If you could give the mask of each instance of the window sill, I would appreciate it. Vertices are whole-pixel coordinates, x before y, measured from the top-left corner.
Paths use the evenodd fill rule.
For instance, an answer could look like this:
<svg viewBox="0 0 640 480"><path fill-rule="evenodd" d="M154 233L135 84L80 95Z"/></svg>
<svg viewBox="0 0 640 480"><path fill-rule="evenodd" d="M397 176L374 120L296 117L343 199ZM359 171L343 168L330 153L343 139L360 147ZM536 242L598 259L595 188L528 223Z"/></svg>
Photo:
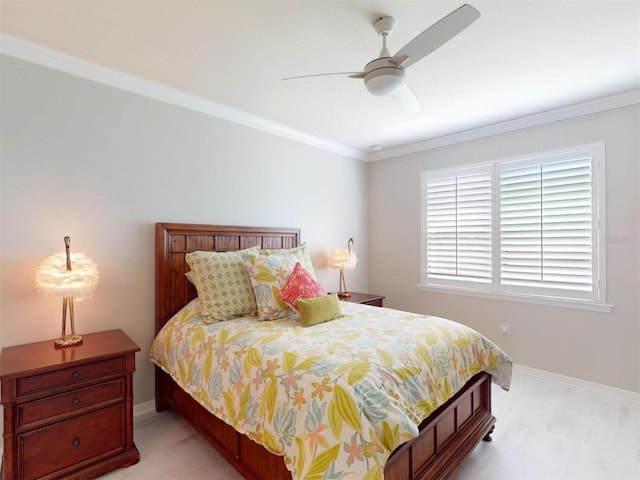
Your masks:
<svg viewBox="0 0 640 480"><path fill-rule="evenodd" d="M417 290L425 292L440 293L470 296L508 301L537 304L565 308L569 308L608 313L612 311L613 305L576 300L554 298L520 294L491 292L458 287L427 285L417 285Z"/></svg>

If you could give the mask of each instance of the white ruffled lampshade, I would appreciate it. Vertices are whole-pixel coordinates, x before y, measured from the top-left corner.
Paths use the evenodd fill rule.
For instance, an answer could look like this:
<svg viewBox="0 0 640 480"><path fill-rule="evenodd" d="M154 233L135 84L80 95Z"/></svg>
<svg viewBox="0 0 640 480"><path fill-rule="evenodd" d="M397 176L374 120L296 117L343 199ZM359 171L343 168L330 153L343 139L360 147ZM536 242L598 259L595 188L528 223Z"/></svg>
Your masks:
<svg viewBox="0 0 640 480"><path fill-rule="evenodd" d="M59 296L64 297L73 296L76 301L85 298L91 298L98 282L99 276L96 264L84 253L70 253L71 270L67 269L66 252L60 252L45 259L38 268L35 275L36 287L40 293L49 296Z"/></svg>
<svg viewBox="0 0 640 480"><path fill-rule="evenodd" d="M358 259L355 253L347 249L335 249L330 252L329 261L329 267L336 269L344 269L353 270L357 263Z"/></svg>

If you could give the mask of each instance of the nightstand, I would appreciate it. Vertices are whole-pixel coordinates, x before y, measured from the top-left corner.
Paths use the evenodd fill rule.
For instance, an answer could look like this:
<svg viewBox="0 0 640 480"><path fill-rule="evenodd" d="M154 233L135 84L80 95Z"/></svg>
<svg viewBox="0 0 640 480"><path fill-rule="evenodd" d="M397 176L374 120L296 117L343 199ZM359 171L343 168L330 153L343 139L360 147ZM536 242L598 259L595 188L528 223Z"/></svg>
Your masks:
<svg viewBox="0 0 640 480"><path fill-rule="evenodd" d="M338 297L342 301L370 305L374 306L383 307L383 301L386 296L353 292L350 292L351 295L348 297Z"/></svg>
<svg viewBox="0 0 640 480"><path fill-rule="evenodd" d="M65 478L84 479L93 478L112 470L137 463L140 455L133 441L133 396L132 381L135 368L135 353L141 349L121 329L83 335L83 344L56 349L52 340L1 349L0 358L1 401L4 408L4 452L2 478L6 480L39 478L56 479Z"/></svg>

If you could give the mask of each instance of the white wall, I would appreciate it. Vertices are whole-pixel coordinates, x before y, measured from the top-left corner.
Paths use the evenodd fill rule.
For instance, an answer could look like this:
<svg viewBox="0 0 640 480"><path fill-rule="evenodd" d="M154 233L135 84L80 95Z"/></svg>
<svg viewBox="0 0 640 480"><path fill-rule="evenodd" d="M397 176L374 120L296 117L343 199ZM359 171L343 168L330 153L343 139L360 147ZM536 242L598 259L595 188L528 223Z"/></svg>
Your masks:
<svg viewBox="0 0 640 480"><path fill-rule="evenodd" d="M154 332L154 223L161 221L236 225L300 227L303 241L308 242L319 279L330 290L338 289L338 272L325 266L329 249L346 246L347 239L353 236L362 259L347 281L353 291L367 290L367 164L275 136L7 57L1 56L1 71L0 250L0 347L52 339L60 334L61 299L39 296L34 288L34 271L46 256L64 250L63 237L70 234L72 250L85 252L97 263L101 278L93 299L76 304L76 326L80 334L121 327L140 346L134 383L135 404L153 399L153 367L146 357Z"/></svg>
<svg viewBox="0 0 640 480"><path fill-rule="evenodd" d="M640 136L640 107L632 106L521 130L373 163L369 170L369 289L386 296L385 305L402 309L446 317L472 326L502 346L517 363L636 392L640 391ZM416 289L420 276L420 171L430 170L510 157L594 142L606 141L607 302L615 306L611 314L446 294L420 292ZM511 336L503 337L500 333L501 322L511 323Z"/></svg>

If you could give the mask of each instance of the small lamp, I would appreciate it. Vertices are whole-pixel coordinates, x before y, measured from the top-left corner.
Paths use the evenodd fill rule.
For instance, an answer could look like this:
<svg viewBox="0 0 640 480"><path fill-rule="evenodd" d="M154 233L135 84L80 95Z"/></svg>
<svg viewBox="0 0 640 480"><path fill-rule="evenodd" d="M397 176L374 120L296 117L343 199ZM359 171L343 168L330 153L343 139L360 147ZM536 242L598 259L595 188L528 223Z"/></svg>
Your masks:
<svg viewBox="0 0 640 480"><path fill-rule="evenodd" d="M340 271L340 282L338 296L341 297L349 297L351 294L347 291L344 276L344 269L354 270L358 259L354 252L351 250L351 246L354 242L352 238L349 238L347 245L347 249L335 249L330 252L329 261L329 267L341 270Z"/></svg>
<svg viewBox="0 0 640 480"><path fill-rule="evenodd" d="M82 343L82 337L75 332L74 311L74 298L79 301L85 298L91 298L99 278L98 270L94 262L83 253L70 254L70 237L66 236L64 240L66 251L55 254L45 259L36 271L36 288L43 294L49 296L53 295L63 297L62 323L62 335L53 342L56 348L64 347ZM71 335L66 334L67 311L69 315L71 328Z"/></svg>

